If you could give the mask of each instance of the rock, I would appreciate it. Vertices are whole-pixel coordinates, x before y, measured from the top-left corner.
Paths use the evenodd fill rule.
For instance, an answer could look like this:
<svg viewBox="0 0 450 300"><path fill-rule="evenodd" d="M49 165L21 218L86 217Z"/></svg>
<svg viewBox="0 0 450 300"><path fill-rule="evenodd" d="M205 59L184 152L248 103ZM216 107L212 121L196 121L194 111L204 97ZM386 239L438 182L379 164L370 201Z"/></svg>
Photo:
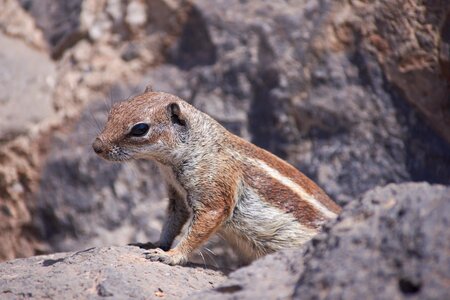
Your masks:
<svg viewBox="0 0 450 300"><path fill-rule="evenodd" d="M360 299L364 298L395 299L445 299L448 293L448 283L450 276L450 258L448 254L450 247L450 233L448 229L450 222L450 188L439 185L431 185L424 183L405 183L397 185L393 184L368 191L362 198L347 205L337 220L328 224L324 232L312 240L305 249L289 250L270 255L230 274L228 279L215 288L194 294L193 298L212 299Z"/></svg>
<svg viewBox="0 0 450 300"><path fill-rule="evenodd" d="M250 266L241 268L229 275L227 280L214 288L193 294L191 297L197 299L288 299L292 297L297 279L303 271L303 259L304 249L288 249L264 257L252 263Z"/></svg>
<svg viewBox="0 0 450 300"><path fill-rule="evenodd" d="M447 136L450 118L447 108L450 90L441 70L445 65L439 57L439 40L446 41L446 32L443 28L450 6L444 1L417 4L406 1L378 1L371 4L348 4L332 1L281 2L265 1L217 1L197 0L188 14L179 38L170 49L168 59L174 66L162 66L151 70L141 86L151 83L155 89L168 91L182 96L217 119L229 129L286 159L316 181L340 204L344 204L374 187L392 182L417 181L450 184L450 140ZM405 5L411 13L404 14Z"/></svg>
<svg viewBox="0 0 450 300"><path fill-rule="evenodd" d="M11 36L21 39L28 44L38 49L46 49L46 42L43 33L37 27L32 17L22 7L18 0L1 1L2 8L0 12L0 31L5 34Z"/></svg>
<svg viewBox="0 0 450 300"><path fill-rule="evenodd" d="M146 260L142 250L135 247L110 247L106 248L93 248L78 252L64 253L14 260L0 264L0 292L2 299L32 298L37 299L46 298L95 299L106 297L111 297L115 299L178 299L188 296L198 290L214 287L225 279L224 275L220 272L193 265L186 267L173 267Z"/></svg>
<svg viewBox="0 0 450 300"><path fill-rule="evenodd" d="M55 66L45 54L27 46L23 41L6 36L0 33L0 63L1 67L0 78L0 217L0 260L12 259L18 256L31 256L38 250L43 248L38 241L34 233L26 227L31 221L30 204L26 200L34 186L31 182L36 182L39 177L38 167L40 163L39 154L45 146L45 138L40 138L38 133L40 129L36 128L42 122L50 124L56 114L53 108L52 97L56 73ZM40 146L34 143L38 141L44 143Z"/></svg>
<svg viewBox="0 0 450 300"><path fill-rule="evenodd" d="M80 17L82 2L82 0L59 1L45 0L37 2L28 0L21 0L19 1L23 8L29 12L34 18L36 24L42 31L46 40L53 58L59 58L65 50L73 45L82 38L82 33L80 30Z"/></svg>
<svg viewBox="0 0 450 300"><path fill-rule="evenodd" d="M128 24L132 27L137 26L141 26L145 24L147 20L146 13L146 8L144 4L142 2L138 1L132 1L127 5L126 17L125 19Z"/></svg>
<svg viewBox="0 0 450 300"><path fill-rule="evenodd" d="M29 48L26 44L21 41L6 36L0 33L0 65L2 65L2 71L0 74L0 104L2 108L0 111L0 142L4 142L12 139L29 131L32 126L46 119L54 116L55 112L52 105L52 93L55 83L55 77L56 73L55 66L52 62L45 54ZM39 103L39 105L34 106L35 103ZM21 77L21 81L16 79ZM35 107L32 109L27 109L31 107Z"/></svg>
<svg viewBox="0 0 450 300"><path fill-rule="evenodd" d="M370 294L382 299L403 299L408 296L414 299L445 299L448 295L448 284L450 277L450 257L448 253L450 246L450 232L448 228L450 221L450 188L438 185L431 185L424 183L406 183L397 185L392 184L382 188L376 188L366 193L361 200L350 203L335 224L330 225L325 232L313 240L304 259L305 263L304 270L297 284L294 298L299 299L323 298L338 299L360 299Z"/></svg>

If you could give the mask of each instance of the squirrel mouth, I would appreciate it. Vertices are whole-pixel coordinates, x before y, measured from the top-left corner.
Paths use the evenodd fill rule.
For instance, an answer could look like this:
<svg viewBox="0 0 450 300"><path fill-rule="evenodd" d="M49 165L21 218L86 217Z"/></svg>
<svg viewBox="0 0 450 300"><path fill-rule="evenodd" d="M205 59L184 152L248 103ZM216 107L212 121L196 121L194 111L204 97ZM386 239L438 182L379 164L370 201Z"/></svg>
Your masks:
<svg viewBox="0 0 450 300"><path fill-rule="evenodd" d="M126 153L122 151L120 152L109 152L105 157L106 160L119 162L123 161L127 161L132 159L132 157Z"/></svg>
<svg viewBox="0 0 450 300"><path fill-rule="evenodd" d="M127 161L133 159L132 155L125 151L121 148L117 147L114 147L110 150L105 152L99 153L97 153L100 157L108 161L112 161L117 162Z"/></svg>

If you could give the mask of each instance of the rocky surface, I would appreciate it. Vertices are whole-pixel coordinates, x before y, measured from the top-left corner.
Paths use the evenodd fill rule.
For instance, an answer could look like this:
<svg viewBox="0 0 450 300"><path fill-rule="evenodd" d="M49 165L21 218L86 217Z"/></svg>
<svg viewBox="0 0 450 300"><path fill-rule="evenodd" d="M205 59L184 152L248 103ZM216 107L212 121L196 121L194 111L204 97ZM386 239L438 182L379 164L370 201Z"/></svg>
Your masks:
<svg viewBox="0 0 450 300"><path fill-rule="evenodd" d="M147 261L144 257L145 251L134 247L93 248L73 253L63 253L16 260L0 264L0 295L2 299L31 298L57 298L61 296L72 298L97 298L109 296L113 299L154 299L158 298L213 299L357 299L365 298L396 299L445 299L448 294L450 275L450 257L448 251L450 247L450 188L440 185L430 185L426 183L405 183L379 187L369 191L360 199L348 204L337 220L327 224L325 230L302 249L285 250L265 257L230 274L227 278L220 272L193 265L172 267Z"/></svg>
<svg viewBox="0 0 450 300"><path fill-rule="evenodd" d="M135 247L110 247L87 249L83 251L32 257L33 258L15 260L0 264L0 299L57 299L62 297L69 299L101 299L105 297L112 299L180 299L188 296L196 291L214 287L224 280L225 276L220 272L198 266L172 267L160 263L156 263L146 260L142 250Z"/></svg>
<svg viewBox="0 0 450 300"><path fill-rule="evenodd" d="M311 241L305 250L286 251L271 255L235 272L230 274L228 279L217 287L194 295L194 298L215 299L307 299L360 299L364 298L389 299L445 299L448 295L450 272L450 233L448 229L450 222L450 188L438 185L431 185L423 183L407 183L396 185L392 184L382 188L376 188L366 193L360 201L356 201L346 206L337 221L327 225L326 230Z"/></svg>
<svg viewBox="0 0 450 300"><path fill-rule="evenodd" d="M230 274L226 280L214 288L196 293L191 297L197 299L288 299L292 298L294 288L299 277L304 272L303 259L305 249L288 249L264 257L252 263L250 266L244 267Z"/></svg>

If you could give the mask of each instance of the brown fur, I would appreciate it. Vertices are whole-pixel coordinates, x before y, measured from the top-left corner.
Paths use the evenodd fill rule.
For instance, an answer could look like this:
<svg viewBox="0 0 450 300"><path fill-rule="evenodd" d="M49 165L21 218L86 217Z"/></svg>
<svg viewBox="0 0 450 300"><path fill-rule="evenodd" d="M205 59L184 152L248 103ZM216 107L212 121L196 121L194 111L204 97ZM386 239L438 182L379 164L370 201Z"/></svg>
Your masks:
<svg viewBox="0 0 450 300"><path fill-rule="evenodd" d="M340 211L339 207L313 182L292 166L268 152L232 134L211 118L175 96L163 93L148 92L114 106L110 113L106 126L93 145L94 150L105 159L117 161L132 159L151 159L157 162L168 186L169 197L168 218L163 227L160 241L155 244L165 250L155 249L149 253L149 259L171 264L179 264L185 262L189 253L201 246L215 232L220 231L238 249L245 252L243 256L253 258L281 249L301 245L315 234L322 223ZM168 251L174 239L188 218L188 211L192 211L192 218L187 232L176 247ZM138 136L131 134L131 128L139 123L146 123L150 128L145 134Z"/></svg>
<svg viewBox="0 0 450 300"><path fill-rule="evenodd" d="M334 201L330 199L326 193L311 180L301 172L269 152L245 141L239 137L233 135L231 144L235 147L237 151L247 156L256 158L263 161L267 164L295 182L318 200L333 212L340 213L341 209Z"/></svg>
<svg viewBox="0 0 450 300"><path fill-rule="evenodd" d="M244 168L245 180L248 184L250 186L256 190L261 194L261 198L285 212L290 213L303 224L311 228L315 228L319 227L319 221L323 221L324 217L319 214L310 204L304 201L295 193L287 187L281 184L276 180L264 173L263 173L257 168L248 164Z"/></svg>

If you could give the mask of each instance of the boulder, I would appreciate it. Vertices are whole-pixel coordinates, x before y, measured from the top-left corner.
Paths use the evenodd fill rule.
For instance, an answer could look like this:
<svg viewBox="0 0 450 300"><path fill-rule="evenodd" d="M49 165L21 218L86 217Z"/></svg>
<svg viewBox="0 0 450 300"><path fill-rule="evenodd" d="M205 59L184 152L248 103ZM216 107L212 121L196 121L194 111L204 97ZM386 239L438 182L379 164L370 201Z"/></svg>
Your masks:
<svg viewBox="0 0 450 300"><path fill-rule="evenodd" d="M392 184L382 188L378 187L366 193L360 201L356 201L348 205L335 224L328 226L324 233L314 238L304 258L305 262L304 271L296 285L294 298L305 299L314 297L329 298L360 299L372 295L382 299L402 299L409 297L416 299L444 299L448 293L448 284L450 277L450 257L448 253L450 246L450 232L448 228L450 221L450 187L422 183L405 183L396 185Z"/></svg>
<svg viewBox="0 0 450 300"><path fill-rule="evenodd" d="M0 104L2 108L0 111L0 143L12 140L18 136L26 134L30 129L34 125L39 123L54 116L55 112L52 105L52 93L56 79L56 74L55 65L46 54L35 50L26 45L23 41L9 37L0 33L0 63L2 66L2 71L0 74ZM34 109L25 109L33 106L38 103Z"/></svg>
<svg viewBox="0 0 450 300"><path fill-rule="evenodd" d="M291 299L298 277L304 272L303 257L305 249L287 249L264 257L252 263L250 266L241 268L230 274L226 280L214 288L198 292L191 296L195 299L209 299L213 300L226 299Z"/></svg>
<svg viewBox="0 0 450 300"><path fill-rule="evenodd" d="M188 296L198 290L214 287L226 278L221 272L193 265L183 267L177 266L173 267L160 263L156 263L146 260L143 251L135 247L109 247L107 248L92 248L77 252L62 253L15 260L0 264L0 294L2 299L13 299L24 298L41 299L45 298L54 299L100 299L106 297L113 299L180 299Z"/></svg>

